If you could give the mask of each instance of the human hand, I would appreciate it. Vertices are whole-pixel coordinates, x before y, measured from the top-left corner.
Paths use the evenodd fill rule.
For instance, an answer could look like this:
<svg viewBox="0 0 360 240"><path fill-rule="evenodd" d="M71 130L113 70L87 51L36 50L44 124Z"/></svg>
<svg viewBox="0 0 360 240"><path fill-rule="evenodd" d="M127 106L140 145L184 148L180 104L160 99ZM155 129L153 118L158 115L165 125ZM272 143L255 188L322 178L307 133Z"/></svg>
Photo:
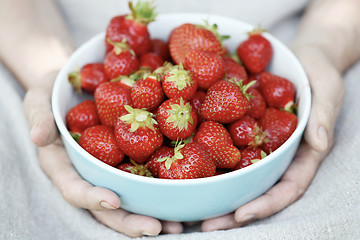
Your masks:
<svg viewBox="0 0 360 240"><path fill-rule="evenodd" d="M31 130L30 135L31 139L39 148L39 162L43 170L53 182L67 202L76 207L81 208L88 209L93 216L101 223L117 231L132 237L139 237L145 235L157 235L161 232L168 233L179 233L183 231L183 227L180 223L166 222L162 222L156 219L150 217L133 214L121 209L120 210L121 202L118 196L113 192L105 188L95 187L86 181L77 173L68 157L58 133L51 110L51 94L53 82L56 75L56 71L47 75L43 80L40 85L29 88L24 99L24 108Z"/></svg>
<svg viewBox="0 0 360 240"><path fill-rule="evenodd" d="M312 107L308 123L304 133L304 138L291 164L278 183L261 196L237 209L234 213L219 217L207 220L202 223L202 231L209 231L234 228L243 226L258 219L262 219L272 215L280 211L299 199L304 193L310 184L315 175L320 164L331 149L334 141L334 130L336 121L342 105L344 90L343 81L340 74L327 56L320 49L315 46L307 45L299 45L294 47L294 52L301 62L308 76L312 90Z"/></svg>

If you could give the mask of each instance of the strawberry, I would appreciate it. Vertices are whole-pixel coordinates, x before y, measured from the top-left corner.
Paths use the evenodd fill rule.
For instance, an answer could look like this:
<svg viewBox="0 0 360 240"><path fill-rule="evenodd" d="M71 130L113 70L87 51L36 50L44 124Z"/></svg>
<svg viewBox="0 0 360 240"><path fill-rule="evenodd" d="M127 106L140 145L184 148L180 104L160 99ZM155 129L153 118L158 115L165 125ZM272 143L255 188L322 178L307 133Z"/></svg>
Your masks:
<svg viewBox="0 0 360 240"><path fill-rule="evenodd" d="M168 43L161 39L155 38L153 39L151 39L152 47L151 53L152 52L157 54L165 61L170 61L171 59L170 53L169 50Z"/></svg>
<svg viewBox="0 0 360 240"><path fill-rule="evenodd" d="M98 125L100 124L100 120L98 116L96 106L94 101L92 100L86 100L76 105L69 110L66 115L66 121L67 127L72 133L76 133L80 134L86 129L93 126Z"/></svg>
<svg viewBox="0 0 360 240"><path fill-rule="evenodd" d="M173 156L169 156L158 159L158 161L162 163L159 169L159 177L169 179L189 179L209 177L214 175L216 171L215 165L210 159L208 153L204 150L200 144L191 142L193 143L184 144L182 143L175 146Z"/></svg>
<svg viewBox="0 0 360 240"><path fill-rule="evenodd" d="M281 108L287 111L292 111L294 107L295 92L295 88L292 82L287 79L271 73L267 72L263 72L260 76L260 89L265 99L265 100L269 107Z"/></svg>
<svg viewBox="0 0 360 240"><path fill-rule="evenodd" d="M291 135L295 131L297 124L297 117L295 114L288 112L279 110L275 108L269 107L266 111L263 116L258 120L259 124L263 130L266 134L267 141L264 142L260 149L264 150L267 154L269 154L274 151L282 145Z"/></svg>
<svg viewBox="0 0 360 240"><path fill-rule="evenodd" d="M223 57L225 65L225 70L227 79L236 78L237 81L242 80L244 83L247 79L247 73L245 68L240 63L236 62L233 58L228 56L225 56Z"/></svg>
<svg viewBox="0 0 360 240"><path fill-rule="evenodd" d="M133 86L131 92L131 96L133 103L134 107L141 109L144 109L148 111L151 111L155 109L163 102L164 98L164 94L161 85L156 76L156 75L152 74L147 76L146 76L142 79L137 81Z"/></svg>
<svg viewBox="0 0 360 240"><path fill-rule="evenodd" d="M252 87L250 87L247 91L248 94L251 95L250 101L250 105L248 110L246 113L246 115L250 116L256 119L260 118L265 112L265 111L267 107L265 100L261 93L256 88Z"/></svg>
<svg viewBox="0 0 360 240"><path fill-rule="evenodd" d="M79 139L79 145L89 153L93 156L107 164L111 166L116 166L121 163L124 158L124 154L119 148L116 141L113 130L112 128L107 126L101 125L97 125L86 129L81 135Z"/></svg>
<svg viewBox="0 0 360 240"><path fill-rule="evenodd" d="M164 61L158 54L150 52L149 52L147 53L146 53L140 57L140 66L143 67L148 67L153 71L162 66L163 66L164 62Z"/></svg>
<svg viewBox="0 0 360 240"><path fill-rule="evenodd" d="M213 121L205 121L200 125L198 130L194 136L193 141L202 145L206 150L215 164L217 168L231 168L235 166L239 161L241 156L239 150L234 146L230 135L226 128L221 124L217 122Z"/></svg>
<svg viewBox="0 0 360 240"><path fill-rule="evenodd" d="M165 157L172 157L174 154L174 148L173 148L166 146L163 145L154 152L148 159L146 164L148 168L154 177L159 177L159 171L161 164L158 160Z"/></svg>
<svg viewBox="0 0 360 240"><path fill-rule="evenodd" d="M164 92L168 98L178 98L182 97L183 99L188 101L195 93L197 89L198 85L196 80L192 78L190 73L189 72L189 71L184 70L183 66L180 64L181 65L176 65L169 69L163 78L162 85Z"/></svg>
<svg viewBox="0 0 360 240"><path fill-rule="evenodd" d="M97 109L100 120L103 125L107 125L112 127L115 125L118 118L126 113L124 105L128 105L132 106L132 102L130 93L129 89L126 88L119 84L115 82L105 82L107 83L100 84L95 91L94 96Z"/></svg>
<svg viewBox="0 0 360 240"><path fill-rule="evenodd" d="M198 124L203 123L201 122L206 121L201 117L200 112L200 110L203 102L204 102L206 95L207 94L203 91L199 90L200 91L196 91L196 92L192 97L190 100L190 103L195 110L196 110L198 118Z"/></svg>
<svg viewBox="0 0 360 240"><path fill-rule="evenodd" d="M241 159L239 163L233 168L231 170L233 171L244 168L248 166L253 164L253 163L257 162L267 156L267 154L259 148L250 146L246 148L240 150L241 154Z"/></svg>
<svg viewBox="0 0 360 240"><path fill-rule="evenodd" d="M109 79L105 72L104 65L101 63L91 63L84 65L82 68L68 74L68 78L69 82L73 85L74 89L79 92L82 90L92 94L94 93L96 87L101 83L109 81Z"/></svg>
<svg viewBox="0 0 360 240"><path fill-rule="evenodd" d="M251 85L249 84L245 86L242 85L241 81L236 82L231 80L221 80L213 85L208 91L204 102L201 108L201 117L205 119L210 120L217 121L223 123L229 123L241 118L245 114L249 108L249 97L246 91Z"/></svg>
<svg viewBox="0 0 360 240"><path fill-rule="evenodd" d="M187 138L191 136L195 129L197 125L197 117L196 110L192 108L191 104L181 98L173 98L165 101L159 106L156 119L157 119L161 132L167 137L171 140L182 140Z"/></svg>
<svg viewBox="0 0 360 240"><path fill-rule="evenodd" d="M124 42L126 41L118 42L113 42L109 41L114 47L113 49L106 54L104 61L104 66L106 74L112 79L116 78L121 75L128 75L135 72L140 66L140 62L133 51L130 49L129 45Z"/></svg>
<svg viewBox="0 0 360 240"><path fill-rule="evenodd" d="M117 168L120 170L133 174L141 176L149 177L153 177L150 171L147 167L146 165L136 163L136 162L130 159L130 162L121 163Z"/></svg>
<svg viewBox="0 0 360 240"><path fill-rule="evenodd" d="M204 89L208 89L210 87L219 80L225 75L225 64L223 58L219 55L215 53L202 51L203 50L191 50L186 54L185 61L185 65L187 70L191 73L193 78L198 82L198 86Z"/></svg>
<svg viewBox="0 0 360 240"><path fill-rule="evenodd" d="M114 128L115 136L118 143L120 149L128 156L133 160L138 163L142 163L146 161L149 156L158 148L162 145L163 141L163 137L158 126L156 122L153 118L153 114L147 111L139 109L134 109L128 105L125 105L125 108L128 112L128 114L121 116L118 120Z"/></svg>
<svg viewBox="0 0 360 240"><path fill-rule="evenodd" d="M138 1L135 7L130 0L129 6L131 13L126 15L116 16L111 19L106 29L106 44L107 52L109 52L113 47L107 40L109 39L113 42L122 42L124 39L134 51L136 55L140 56L150 51L151 49L151 41L147 26L150 22L154 21L157 15L154 11L156 9L152 5L152 1Z"/></svg>
<svg viewBox="0 0 360 240"><path fill-rule="evenodd" d="M228 130L233 141L235 146L239 148L250 146L256 147L262 145L265 140L266 135L263 133L256 120L248 115L244 115L243 117L233 122L228 125Z"/></svg>
<svg viewBox="0 0 360 240"><path fill-rule="evenodd" d="M261 33L265 31L261 29L256 29L249 33L249 38L238 45L237 52L239 57L242 62L246 68L248 70L252 73L260 73L264 71L271 59L273 54L273 49L271 44Z"/></svg>
<svg viewBox="0 0 360 240"><path fill-rule="evenodd" d="M181 25L173 30L170 35L169 40L169 48L170 54L172 58L176 64L185 63L185 57L189 51L194 50L198 50L215 53L215 54L222 55L226 52L222 44L222 40L228 38L227 36L220 36L217 31L217 25L210 26L206 23L207 26L203 26L187 23Z"/></svg>

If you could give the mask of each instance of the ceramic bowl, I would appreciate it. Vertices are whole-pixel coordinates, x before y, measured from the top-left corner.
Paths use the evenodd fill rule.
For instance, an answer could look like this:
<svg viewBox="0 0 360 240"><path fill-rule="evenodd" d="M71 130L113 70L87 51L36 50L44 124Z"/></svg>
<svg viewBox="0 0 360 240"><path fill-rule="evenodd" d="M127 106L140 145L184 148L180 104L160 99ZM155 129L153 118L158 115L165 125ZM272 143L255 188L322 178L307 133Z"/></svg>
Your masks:
<svg viewBox="0 0 360 240"><path fill-rule="evenodd" d="M309 116L311 101L311 94L308 80L304 71L298 60L286 46L269 33L263 34L271 43L275 52L267 71L289 78L296 87L298 103L298 126L290 138L279 148L267 157L256 163L243 169L208 178L183 180L174 180L149 178L127 173L105 164L89 154L76 143L67 130L65 122L65 117L68 110L88 96L76 94L67 79L67 74L78 66L82 66L87 63L103 61L105 52L104 33L100 33L78 48L59 72L53 89L52 104L55 119L67 152L75 168L84 179L96 186L108 188L120 196L122 203L121 208L134 213L151 216L162 220L181 221L191 221L202 220L230 213L242 205L263 194L277 182L291 162L296 152ZM225 35L231 35L230 39L224 42L228 47L230 52L234 52L239 43L246 39L247 35L254 27L241 21L221 16L189 13L159 15L156 21L149 24L150 37L167 39L172 29L184 23L202 24L206 19L210 24L217 23L220 34Z"/></svg>

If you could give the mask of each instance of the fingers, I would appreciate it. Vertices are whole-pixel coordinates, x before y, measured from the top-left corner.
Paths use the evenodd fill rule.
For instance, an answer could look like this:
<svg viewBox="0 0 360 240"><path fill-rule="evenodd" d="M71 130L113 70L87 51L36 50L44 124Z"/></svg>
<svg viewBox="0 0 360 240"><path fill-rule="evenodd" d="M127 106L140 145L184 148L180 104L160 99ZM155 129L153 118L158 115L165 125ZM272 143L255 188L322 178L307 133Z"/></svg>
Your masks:
<svg viewBox="0 0 360 240"><path fill-rule="evenodd" d="M24 110L30 126L30 137L34 144L38 146L45 146L55 141L58 135L58 133L52 112L51 107L51 98L52 84L55 78L55 73L51 73L44 78L43 85L39 85L35 87L30 88L27 92L24 99Z"/></svg>
<svg viewBox="0 0 360 240"><path fill-rule="evenodd" d="M279 182L267 192L263 195L237 209L235 213L235 220L242 225L253 221L257 219L262 219L274 214L274 213L278 212L291 204L297 200L302 196L314 177L321 161L324 157L325 153L320 153L312 149L308 144L304 143L301 146L294 160Z"/></svg>
<svg viewBox="0 0 360 240"><path fill-rule="evenodd" d="M92 210L90 211L97 220L107 226L117 231L125 234L131 237L140 237L145 235L148 236L155 236L159 234L162 230L162 226L159 220L147 216L143 216L129 213L124 210L120 209L114 210L104 210L100 211Z"/></svg>
<svg viewBox="0 0 360 240"><path fill-rule="evenodd" d="M76 171L68 158L63 146L60 140L58 140L54 143L45 147L39 148L39 159L41 167L57 187L67 202L76 207L95 210L116 209L120 207L120 199L115 193L105 188L95 187L86 181L82 179Z"/></svg>
<svg viewBox="0 0 360 240"><path fill-rule="evenodd" d="M296 54L301 62L308 76L312 91L312 108L304 137L307 142L316 150L320 152L328 151L333 146L333 134L337 117L338 117L342 105L344 94L344 83L339 73L324 53L317 48L308 46L299 48L296 50Z"/></svg>
<svg viewBox="0 0 360 240"><path fill-rule="evenodd" d="M236 222L234 216L233 212L232 214L225 215L220 217L214 218L207 220L206 220L202 223L201 228L203 232L208 232L218 230L225 230L239 227L243 225L241 222Z"/></svg>
<svg viewBox="0 0 360 240"><path fill-rule="evenodd" d="M166 221L162 221L162 231L163 233L172 234L178 234L182 233L184 229L183 230L183 225L181 223L177 222Z"/></svg>

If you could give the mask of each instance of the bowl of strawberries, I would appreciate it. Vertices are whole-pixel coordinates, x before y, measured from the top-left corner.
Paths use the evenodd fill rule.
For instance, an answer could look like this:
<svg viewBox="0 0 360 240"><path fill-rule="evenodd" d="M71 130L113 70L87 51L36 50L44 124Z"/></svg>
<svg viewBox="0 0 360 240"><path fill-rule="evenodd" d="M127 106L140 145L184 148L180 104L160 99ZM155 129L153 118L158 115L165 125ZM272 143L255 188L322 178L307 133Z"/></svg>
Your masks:
<svg viewBox="0 0 360 240"><path fill-rule="evenodd" d="M264 193L277 182L292 161L298 147L310 113L311 99L310 87L305 72L297 59L287 47L270 34L241 21L221 16L192 13L162 14L150 14L154 10L150 3L140 2L134 6L130 3L130 14L112 18L105 30L78 48L59 72L53 89L52 104L54 116L67 152L75 168L84 179L94 185L107 188L118 194L122 201L122 208L131 212L170 221L196 221L227 214ZM149 9L146 15L139 9Z"/></svg>

